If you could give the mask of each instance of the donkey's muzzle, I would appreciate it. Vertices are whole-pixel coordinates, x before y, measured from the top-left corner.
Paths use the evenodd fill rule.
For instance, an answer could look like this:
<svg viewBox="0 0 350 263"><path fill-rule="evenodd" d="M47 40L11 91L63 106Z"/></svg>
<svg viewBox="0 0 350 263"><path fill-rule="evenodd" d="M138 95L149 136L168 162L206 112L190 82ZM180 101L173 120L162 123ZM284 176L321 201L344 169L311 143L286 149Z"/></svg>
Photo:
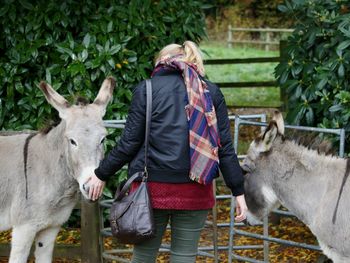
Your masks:
<svg viewBox="0 0 350 263"><path fill-rule="evenodd" d="M86 183L82 185L83 190L88 193L90 188L88 184L86 184Z"/></svg>

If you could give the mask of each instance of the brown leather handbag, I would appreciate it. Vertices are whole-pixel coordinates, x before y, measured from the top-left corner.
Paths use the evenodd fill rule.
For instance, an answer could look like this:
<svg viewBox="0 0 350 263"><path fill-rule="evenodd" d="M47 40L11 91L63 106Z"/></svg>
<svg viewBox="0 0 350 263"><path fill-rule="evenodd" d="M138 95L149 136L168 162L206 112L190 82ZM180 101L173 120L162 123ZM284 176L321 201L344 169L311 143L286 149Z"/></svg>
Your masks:
<svg viewBox="0 0 350 263"><path fill-rule="evenodd" d="M121 243L132 244L136 244L154 237L155 235L155 227L153 215L147 184L148 173L147 170L147 158L149 143L149 138L152 104L152 88L150 80L146 80L146 95L147 93L146 116L145 143L145 168L143 172L139 172L130 177L124 185L122 189L118 188L115 195L115 198L112 204L110 214L110 221L112 233ZM128 191L133 181L138 178L142 178L142 182L136 191L127 194Z"/></svg>

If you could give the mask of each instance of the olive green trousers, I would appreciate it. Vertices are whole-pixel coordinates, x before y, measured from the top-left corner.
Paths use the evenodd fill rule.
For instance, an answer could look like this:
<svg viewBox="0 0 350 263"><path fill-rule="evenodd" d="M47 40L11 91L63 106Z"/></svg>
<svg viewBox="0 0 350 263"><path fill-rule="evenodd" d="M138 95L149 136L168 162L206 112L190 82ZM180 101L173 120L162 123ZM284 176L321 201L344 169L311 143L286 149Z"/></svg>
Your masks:
<svg viewBox="0 0 350 263"><path fill-rule="evenodd" d="M204 226L208 214L208 210L173 210L153 209L156 228L156 237L148 241L143 242L134 246L132 263L152 263L156 262L158 251L160 247L165 230L170 219L171 233L170 262L173 263L191 263L195 262L196 258L200 233Z"/></svg>

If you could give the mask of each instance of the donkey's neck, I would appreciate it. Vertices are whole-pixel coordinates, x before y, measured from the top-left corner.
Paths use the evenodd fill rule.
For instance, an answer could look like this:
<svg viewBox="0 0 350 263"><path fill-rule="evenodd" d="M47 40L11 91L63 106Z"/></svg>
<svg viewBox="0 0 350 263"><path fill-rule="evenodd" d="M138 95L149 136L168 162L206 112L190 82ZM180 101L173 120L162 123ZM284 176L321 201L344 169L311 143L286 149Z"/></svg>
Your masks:
<svg viewBox="0 0 350 263"><path fill-rule="evenodd" d="M50 130L45 136L45 140L48 147L55 149L64 148L64 134L66 126L66 125L65 121L61 121L58 125Z"/></svg>
<svg viewBox="0 0 350 263"><path fill-rule="evenodd" d="M67 143L65 139L65 133L66 125L65 121L61 121L57 126L53 128L46 134L41 134L43 141L43 145L47 154L44 158L51 158L51 161L48 162L55 164L52 160L60 163L59 167L62 171L61 172L64 177L69 177L69 179L73 179L73 170L70 161L68 157L67 147Z"/></svg>
<svg viewBox="0 0 350 263"><path fill-rule="evenodd" d="M33 159L28 161L29 164L34 164L29 175L29 181L35 175L42 177L35 182L29 183L29 191L31 191L37 187L41 188L45 187L46 191L45 196L40 197L53 209L57 209L68 204L72 204L76 200L79 189L77 181L74 179L73 168L69 157L67 141L65 137L66 122L62 121L59 125L53 128L46 134L40 133L33 137L29 146L32 153L30 157ZM35 158L40 160L40 162L32 160ZM34 186L34 184L40 184L40 186Z"/></svg>
<svg viewBox="0 0 350 263"><path fill-rule="evenodd" d="M332 176L337 176L336 171L346 163L343 159L319 154L315 150L310 150L303 146L297 145L293 142L289 141L284 142L280 141L272 154L272 161L274 168L277 165L279 171L273 174L276 175L272 183L275 191L282 204L308 225L312 224L313 219L312 214L319 209L319 201L323 199L326 194L328 183Z"/></svg>

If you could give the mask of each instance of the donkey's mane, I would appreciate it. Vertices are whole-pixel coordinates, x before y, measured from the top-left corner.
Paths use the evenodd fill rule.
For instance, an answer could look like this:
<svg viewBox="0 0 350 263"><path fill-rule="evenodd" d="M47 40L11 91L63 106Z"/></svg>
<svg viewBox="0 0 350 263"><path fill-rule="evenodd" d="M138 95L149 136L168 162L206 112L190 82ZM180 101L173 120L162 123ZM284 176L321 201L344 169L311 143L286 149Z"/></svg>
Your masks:
<svg viewBox="0 0 350 263"><path fill-rule="evenodd" d="M45 123L43 127L39 129L39 133L43 135L46 135L47 134L60 123L60 120L56 119L57 120L51 120L53 119L45 121Z"/></svg>
<svg viewBox="0 0 350 263"><path fill-rule="evenodd" d="M89 104L90 104L90 102L87 98L79 96L75 98L74 105L81 106L85 106Z"/></svg>
<svg viewBox="0 0 350 263"><path fill-rule="evenodd" d="M28 134L33 134L38 132L30 130L29 130L26 130L22 131L0 131L0 136L11 136L15 135Z"/></svg>
<svg viewBox="0 0 350 263"><path fill-rule="evenodd" d="M310 150L313 150L320 154L331 155L335 155L335 150L332 146L332 144L328 139L320 137L319 134L313 133L306 134L306 135L301 133L297 131L295 131L290 134L287 134L284 139L290 141L294 142L295 144L299 146L303 146Z"/></svg>

